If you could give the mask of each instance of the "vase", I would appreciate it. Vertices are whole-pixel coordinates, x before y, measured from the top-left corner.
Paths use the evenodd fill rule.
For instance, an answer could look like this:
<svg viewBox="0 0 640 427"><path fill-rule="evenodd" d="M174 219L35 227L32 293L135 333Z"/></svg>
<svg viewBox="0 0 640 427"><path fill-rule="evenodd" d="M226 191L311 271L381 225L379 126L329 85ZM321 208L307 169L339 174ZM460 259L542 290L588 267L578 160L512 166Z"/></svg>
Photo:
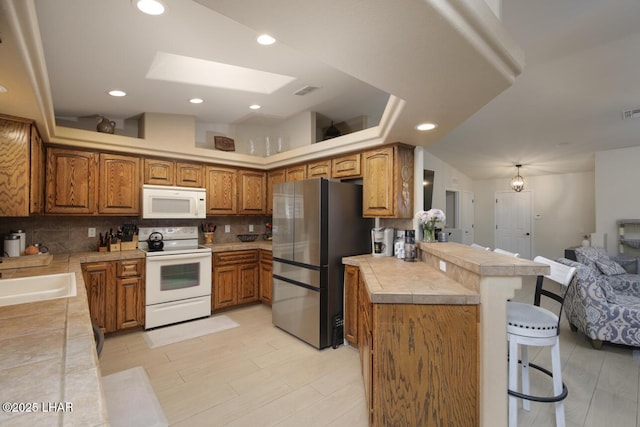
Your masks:
<svg viewBox="0 0 640 427"><path fill-rule="evenodd" d="M429 227L425 225L423 227L424 234L423 232L423 242L429 243L437 241L435 239L435 230L433 227Z"/></svg>

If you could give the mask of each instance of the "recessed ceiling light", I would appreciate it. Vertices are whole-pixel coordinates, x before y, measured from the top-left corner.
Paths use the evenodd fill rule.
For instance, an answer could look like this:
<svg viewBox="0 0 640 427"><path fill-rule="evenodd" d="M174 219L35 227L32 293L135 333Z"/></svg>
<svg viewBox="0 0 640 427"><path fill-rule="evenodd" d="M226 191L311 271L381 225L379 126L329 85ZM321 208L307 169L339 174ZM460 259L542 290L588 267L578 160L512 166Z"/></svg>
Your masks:
<svg viewBox="0 0 640 427"><path fill-rule="evenodd" d="M190 103L195 104L199 104L203 103L203 99L199 98L193 98L189 100Z"/></svg>
<svg viewBox="0 0 640 427"><path fill-rule="evenodd" d="M257 110L261 108L261 106L257 104L253 104L248 107L252 110Z"/></svg>
<svg viewBox="0 0 640 427"><path fill-rule="evenodd" d="M121 90L111 90L107 93L111 96L116 97L122 97L126 96L126 92L125 92Z"/></svg>
<svg viewBox="0 0 640 427"><path fill-rule="evenodd" d="M264 45L270 45L275 43L276 39L271 36L267 34L263 34L259 36L258 35L257 41L259 44Z"/></svg>
<svg viewBox="0 0 640 427"><path fill-rule="evenodd" d="M431 130L437 127L437 125L433 123L423 123L416 126L417 131L418 130L423 131Z"/></svg>
<svg viewBox="0 0 640 427"><path fill-rule="evenodd" d="M165 11L166 8L164 2L157 0L134 0L136 7L142 12L146 14L155 16L162 15Z"/></svg>
<svg viewBox="0 0 640 427"><path fill-rule="evenodd" d="M1 85L0 86L0 93L7 93L8 91L9 90L5 87Z"/></svg>

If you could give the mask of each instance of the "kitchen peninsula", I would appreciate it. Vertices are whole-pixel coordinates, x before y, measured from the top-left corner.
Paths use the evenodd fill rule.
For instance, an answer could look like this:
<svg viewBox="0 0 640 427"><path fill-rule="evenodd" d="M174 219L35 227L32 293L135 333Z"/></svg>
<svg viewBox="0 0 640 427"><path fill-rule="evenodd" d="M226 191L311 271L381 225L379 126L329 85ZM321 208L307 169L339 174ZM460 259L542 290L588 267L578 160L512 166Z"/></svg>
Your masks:
<svg viewBox="0 0 640 427"><path fill-rule="evenodd" d="M390 425L432 425L507 426L506 302L522 284L522 277L548 274L548 267L531 261L480 250L456 243L420 243L420 262L409 263L393 258L378 258L367 255L345 258L345 336L349 337L349 328L354 319L349 319L354 296L357 300L357 330L355 334L360 351L367 403L370 410L370 424L375 426ZM351 288L355 282L358 290L355 294Z"/></svg>

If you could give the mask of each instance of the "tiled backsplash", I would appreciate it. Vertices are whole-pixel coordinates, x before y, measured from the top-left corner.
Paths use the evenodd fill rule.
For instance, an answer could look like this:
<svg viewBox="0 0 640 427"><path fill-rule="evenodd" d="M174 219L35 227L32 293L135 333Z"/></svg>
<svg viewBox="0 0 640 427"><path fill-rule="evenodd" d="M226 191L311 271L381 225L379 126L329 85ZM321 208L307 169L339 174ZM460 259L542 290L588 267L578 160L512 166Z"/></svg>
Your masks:
<svg viewBox="0 0 640 427"><path fill-rule="evenodd" d="M254 225L254 233L259 234L261 239L266 230L266 223L271 222L271 216L237 216L209 217L204 220L145 220L129 217L110 217L106 216L94 217L41 216L21 218L0 218L0 234L1 238L12 231L20 229L26 233L26 244L40 243L48 247L50 253L68 253L90 251L97 251L98 241L98 233L104 233L110 229L116 229L123 224L132 223L136 224L140 227L169 226L199 226L204 222L216 224L215 243L225 243L239 241L236 235L249 233L249 225ZM88 237L88 228L96 228L96 237ZM230 233L224 233L225 225L230 225ZM203 242L203 237L200 231L200 241Z"/></svg>

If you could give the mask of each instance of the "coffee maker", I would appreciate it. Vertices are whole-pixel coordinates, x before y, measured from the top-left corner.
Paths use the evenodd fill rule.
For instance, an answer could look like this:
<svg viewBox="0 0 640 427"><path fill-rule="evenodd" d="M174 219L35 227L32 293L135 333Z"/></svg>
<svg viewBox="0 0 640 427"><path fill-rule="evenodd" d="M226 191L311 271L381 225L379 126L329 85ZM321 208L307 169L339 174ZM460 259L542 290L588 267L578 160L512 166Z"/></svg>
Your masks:
<svg viewBox="0 0 640 427"><path fill-rule="evenodd" d="M389 256L393 256L394 250L394 228L388 228L379 227L371 229L372 255L375 257Z"/></svg>

